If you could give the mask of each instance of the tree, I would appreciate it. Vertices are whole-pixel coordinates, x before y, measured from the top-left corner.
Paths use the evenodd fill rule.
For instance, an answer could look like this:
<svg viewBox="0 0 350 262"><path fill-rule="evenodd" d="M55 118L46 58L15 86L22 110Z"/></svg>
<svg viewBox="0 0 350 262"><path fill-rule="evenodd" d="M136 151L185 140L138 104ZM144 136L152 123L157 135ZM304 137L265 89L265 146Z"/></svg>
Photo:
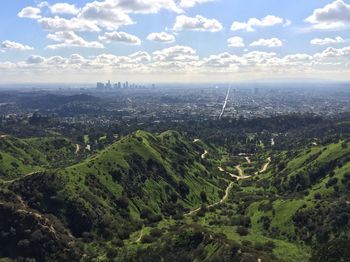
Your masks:
<svg viewBox="0 0 350 262"><path fill-rule="evenodd" d="M200 192L200 197L202 202L205 203L207 202L207 196L205 192L203 191Z"/></svg>

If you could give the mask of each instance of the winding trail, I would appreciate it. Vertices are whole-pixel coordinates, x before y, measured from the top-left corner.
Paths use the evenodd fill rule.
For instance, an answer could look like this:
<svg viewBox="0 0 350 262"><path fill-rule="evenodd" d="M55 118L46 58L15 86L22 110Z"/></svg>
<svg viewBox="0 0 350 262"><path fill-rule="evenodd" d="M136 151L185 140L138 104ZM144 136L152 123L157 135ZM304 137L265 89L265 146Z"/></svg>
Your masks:
<svg viewBox="0 0 350 262"><path fill-rule="evenodd" d="M262 168L259 172L260 173L262 173L266 171L272 160L271 157L268 157L267 161L268 161Z"/></svg>
<svg viewBox="0 0 350 262"><path fill-rule="evenodd" d="M245 161L246 160L248 164L251 164L251 161L249 157L245 157Z"/></svg>
<svg viewBox="0 0 350 262"><path fill-rule="evenodd" d="M1 181L5 184L10 184L12 183L20 180L33 175L39 173L38 171L34 172L31 172L23 176L19 177L15 179L9 180L7 180Z"/></svg>
<svg viewBox="0 0 350 262"><path fill-rule="evenodd" d="M0 138L5 138L9 135L0 135Z"/></svg>
<svg viewBox="0 0 350 262"><path fill-rule="evenodd" d="M76 146L75 154L77 155L79 153L80 149L80 145L78 144L74 145Z"/></svg>
<svg viewBox="0 0 350 262"><path fill-rule="evenodd" d="M220 166L219 165L218 170L221 172L225 172L230 176L238 181L241 180L247 179L253 177L251 176L245 175L243 170L240 165L235 166L235 167L239 174L240 175L235 175L230 173L226 171ZM207 206L209 208L214 207L222 203L228 199L229 193L232 188L235 181L231 181L227 187L226 187L224 196L219 201ZM272 160L270 156L267 160L269 161L262 167L262 169L258 172L260 173L265 172L267 169ZM189 216L198 212L201 210L201 207L195 209L188 212L188 213L184 214L184 216ZM207 149L205 151L201 156L202 159L205 158L208 153ZM140 235L138 239L140 241L142 237L143 231L144 230L141 230ZM250 159L246 156L247 163L251 163ZM197 140L192 141L195 143L196 141ZM256 174L258 173L257 171Z"/></svg>
<svg viewBox="0 0 350 262"><path fill-rule="evenodd" d="M241 180L250 178L252 176L246 176L245 177L244 172L239 165L235 167L238 170L239 174L239 176L232 174L226 171L221 167L220 166L218 167L219 171L224 172L226 172L228 175L237 180ZM217 202L214 203L207 206L209 208L214 207L226 201L232 188L235 181L231 181L227 187L226 187L224 196ZM198 212L201 210L201 207L199 207L183 215L185 216L189 216ZM206 154L209 154L207 153L209 152L205 151ZM140 236L141 237L142 237L141 233Z"/></svg>
<svg viewBox="0 0 350 262"><path fill-rule="evenodd" d="M208 152L206 149L203 154L201 156L202 159L205 159L208 154Z"/></svg>
<svg viewBox="0 0 350 262"><path fill-rule="evenodd" d="M135 240L135 244L136 243L140 242L143 236L143 234L144 228L142 228L140 232L140 233L139 237Z"/></svg>

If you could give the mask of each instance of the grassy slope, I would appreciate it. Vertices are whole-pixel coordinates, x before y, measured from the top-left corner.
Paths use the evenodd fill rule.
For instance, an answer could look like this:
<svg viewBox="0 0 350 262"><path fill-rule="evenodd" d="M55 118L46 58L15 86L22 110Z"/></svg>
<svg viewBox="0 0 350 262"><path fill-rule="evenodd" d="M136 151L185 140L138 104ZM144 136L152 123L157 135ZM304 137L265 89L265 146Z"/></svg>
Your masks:
<svg viewBox="0 0 350 262"><path fill-rule="evenodd" d="M246 214L251 217L252 224L252 228L249 236L244 238L253 239L258 239L262 236L267 236L270 234L262 229L261 217L268 217L270 220L269 233L274 228L280 233L275 237L270 237L276 244L274 251L275 255L284 261L291 261L306 260L310 255L310 249L300 243L295 233L295 228L292 219L299 209L303 208L306 210L315 208L318 202L314 198L315 194L319 193L322 198L334 198L334 187L327 187L326 184L332 178L338 178L337 184L341 190L345 190L340 181L344 178L344 175L350 173L350 163L346 159L350 154L350 143L348 142L346 147L342 146L343 141L339 141L338 143L330 144L326 146L316 146L309 149L301 150L293 155L282 154L282 161L286 162L286 166L280 173L276 172L276 168L271 167L266 174L259 176L265 180L270 181L279 176L286 176L286 181L297 174L305 173L315 167L323 167L329 165L332 161L339 162L345 161L345 165L338 166L336 165L326 172L325 176L309 186L309 192L306 196L300 195L295 195L291 196L285 195L280 195L274 200L267 197L263 200L259 201L254 201L249 206ZM272 200L272 209L265 211L259 211L259 204L266 204ZM244 187L244 192L253 194L252 191L257 191L252 187ZM271 192L277 191L272 187ZM274 163L275 167L279 163ZM336 174L331 175L332 171Z"/></svg>
<svg viewBox="0 0 350 262"><path fill-rule="evenodd" d="M72 142L65 138L59 137L46 137L23 139L8 136L0 138L0 179L8 180L9 179L14 179L29 173L34 172L42 171L48 168L66 166L76 160L75 153L75 146Z"/></svg>
<svg viewBox="0 0 350 262"><path fill-rule="evenodd" d="M200 192L205 191L210 202L217 201L222 190L218 185L220 180L211 174L203 164L200 158L201 148L186 140L176 132L165 132L157 137L145 132L139 131L134 134L124 138L110 146L96 155L78 164L67 168L59 172L59 176L65 181L64 194L73 199L79 199L82 195L91 196L91 199L86 199L82 202L88 209L92 210L97 206L109 214L115 205L115 199L126 195L129 200L129 211L134 218L139 218L140 211L143 207L147 207L157 214L161 214L162 206L169 201L170 195L175 194L178 200L176 204L188 208L193 208L201 205ZM180 194L178 188L179 181L183 181L189 187L189 193L185 196ZM159 168L152 171L147 166L149 159L156 163ZM95 181L95 187L90 183L91 179Z"/></svg>
<svg viewBox="0 0 350 262"><path fill-rule="evenodd" d="M31 147L31 145L19 139L12 137L4 137L0 139L0 179L13 179L17 177L31 172L36 171L42 170L42 166L47 164L46 158L43 152Z"/></svg>

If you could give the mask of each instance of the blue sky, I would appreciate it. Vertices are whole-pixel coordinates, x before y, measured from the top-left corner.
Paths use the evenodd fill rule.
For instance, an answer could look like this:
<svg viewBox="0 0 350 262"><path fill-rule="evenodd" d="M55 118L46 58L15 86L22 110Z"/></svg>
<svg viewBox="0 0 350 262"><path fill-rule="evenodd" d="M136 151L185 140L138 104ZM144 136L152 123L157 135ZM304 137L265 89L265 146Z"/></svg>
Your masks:
<svg viewBox="0 0 350 262"><path fill-rule="evenodd" d="M156 0L44 1L26 0L22 1L4 0L0 12L0 72L3 76L0 81L4 83L21 82L91 82L104 78L111 78L116 81L122 78L130 78L137 82L149 81L162 82L218 82L263 79L277 79L305 78L343 80L350 80L350 2L345 0L296 0L292 1L268 0Z"/></svg>

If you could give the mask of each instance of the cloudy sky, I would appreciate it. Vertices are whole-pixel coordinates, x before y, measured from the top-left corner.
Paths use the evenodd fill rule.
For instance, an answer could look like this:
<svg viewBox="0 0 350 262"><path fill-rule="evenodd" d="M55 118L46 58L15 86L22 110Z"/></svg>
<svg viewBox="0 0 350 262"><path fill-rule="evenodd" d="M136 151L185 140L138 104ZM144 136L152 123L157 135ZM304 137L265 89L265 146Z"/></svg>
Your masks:
<svg viewBox="0 0 350 262"><path fill-rule="evenodd" d="M89 1L85 0L49 1L23 0L24 1L2 0L0 13L0 83L28 82L55 83L87 83L101 80L145 82L219 82L236 81L310 79L350 80L350 0L295 0L291 1L271 0L109 0Z"/></svg>

